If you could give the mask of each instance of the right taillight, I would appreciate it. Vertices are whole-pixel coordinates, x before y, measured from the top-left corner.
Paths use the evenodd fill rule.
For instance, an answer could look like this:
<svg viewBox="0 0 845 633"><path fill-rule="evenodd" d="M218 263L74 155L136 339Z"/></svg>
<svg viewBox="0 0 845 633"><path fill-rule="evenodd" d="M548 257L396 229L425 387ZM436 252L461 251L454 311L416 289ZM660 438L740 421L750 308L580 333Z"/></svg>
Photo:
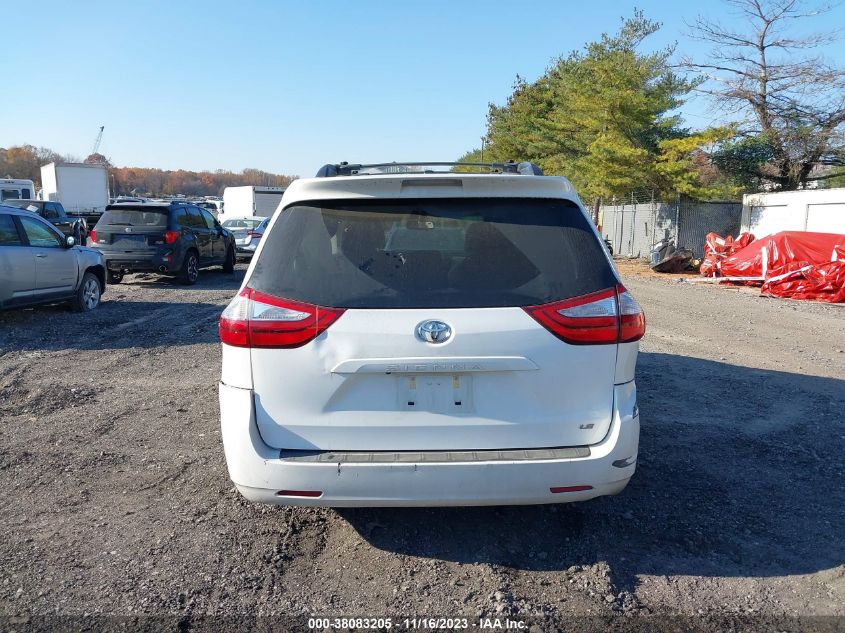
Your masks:
<svg viewBox="0 0 845 633"><path fill-rule="evenodd" d="M581 345L614 344L639 340L645 334L645 317L637 302L621 284L616 287L582 296L542 305L525 307L525 311L554 335L567 343Z"/></svg>
<svg viewBox="0 0 845 633"><path fill-rule="evenodd" d="M238 347L261 348L292 348L299 347L311 341L324 331L344 313L343 309L324 307L277 297L246 288L229 304L222 314L219 325L220 338L223 343Z"/></svg>
<svg viewBox="0 0 845 633"><path fill-rule="evenodd" d="M645 333L645 317L644 313L632 295L621 284L617 288L620 319L619 338L620 343L637 341L643 337Z"/></svg>
<svg viewBox="0 0 845 633"><path fill-rule="evenodd" d="M164 244L173 244L178 240L181 235L180 231L169 230L164 233Z"/></svg>

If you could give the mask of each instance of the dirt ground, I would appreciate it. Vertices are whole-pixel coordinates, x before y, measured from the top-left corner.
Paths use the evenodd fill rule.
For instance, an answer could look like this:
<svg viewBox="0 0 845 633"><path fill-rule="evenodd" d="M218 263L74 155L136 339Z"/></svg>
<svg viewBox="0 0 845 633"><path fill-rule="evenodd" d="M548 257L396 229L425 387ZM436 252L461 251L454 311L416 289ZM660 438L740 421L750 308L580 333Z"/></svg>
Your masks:
<svg viewBox="0 0 845 633"><path fill-rule="evenodd" d="M686 616L705 630L722 628L726 617L753 624L761 616L801 617L789 630L840 630L845 624L845 307L762 298L754 291L682 283L629 262L621 266L627 284L647 312L648 332L642 342L638 378L642 431L638 471L628 488L616 497L560 506L457 509L301 509L255 506L239 498L227 476L220 439L217 397L220 355L216 332L217 317L242 280L243 266L233 276L209 270L193 288L138 275L108 289L100 309L81 316L57 306L0 313L0 629L56 628L56 616L142 616L129 621L138 627L184 630L227 616L237 622L265 616L278 623L283 615L427 616L528 618L535 630L631 628L660 616Z"/></svg>

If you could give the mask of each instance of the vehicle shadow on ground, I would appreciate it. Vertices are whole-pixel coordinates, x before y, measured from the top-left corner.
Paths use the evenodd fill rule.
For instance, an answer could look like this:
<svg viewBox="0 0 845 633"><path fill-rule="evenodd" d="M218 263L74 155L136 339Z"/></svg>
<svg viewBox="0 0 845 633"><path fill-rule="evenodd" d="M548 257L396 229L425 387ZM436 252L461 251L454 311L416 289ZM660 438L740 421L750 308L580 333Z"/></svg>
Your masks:
<svg viewBox="0 0 845 633"><path fill-rule="evenodd" d="M845 564L841 530L845 516L845 490L840 483L845 442L845 380L754 369L670 354L642 353L637 371L642 428L638 471L622 494L582 503L553 506L434 509L345 509L337 511L374 547L396 553L467 563L489 563L522 570L555 571L606 561L616 591L636 589L638 575L777 576L817 572Z"/></svg>

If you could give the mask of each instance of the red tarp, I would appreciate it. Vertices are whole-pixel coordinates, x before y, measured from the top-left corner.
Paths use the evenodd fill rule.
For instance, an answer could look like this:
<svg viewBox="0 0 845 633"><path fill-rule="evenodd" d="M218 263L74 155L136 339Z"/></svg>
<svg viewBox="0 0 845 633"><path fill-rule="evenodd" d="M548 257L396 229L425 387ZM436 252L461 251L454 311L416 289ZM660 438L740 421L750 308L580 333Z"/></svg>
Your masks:
<svg viewBox="0 0 845 633"><path fill-rule="evenodd" d="M787 265L791 271L771 278L764 282L761 290L762 294L778 297L829 302L845 302L845 252L841 261L829 262L825 264L802 266L797 261Z"/></svg>
<svg viewBox="0 0 845 633"><path fill-rule="evenodd" d="M706 236L705 259L701 267L702 275L718 277L754 277L765 278L761 293L773 296L834 302L845 302L845 235L807 232L780 232L755 241L750 234L743 234L736 241L711 233Z"/></svg>
<svg viewBox="0 0 845 633"><path fill-rule="evenodd" d="M720 263L723 259L744 248L755 239L753 235L749 233L743 233L735 240L730 236L722 237L715 233L711 232L705 236L705 241L704 252L705 258L701 265L700 270L701 274L707 276L725 276L719 274Z"/></svg>

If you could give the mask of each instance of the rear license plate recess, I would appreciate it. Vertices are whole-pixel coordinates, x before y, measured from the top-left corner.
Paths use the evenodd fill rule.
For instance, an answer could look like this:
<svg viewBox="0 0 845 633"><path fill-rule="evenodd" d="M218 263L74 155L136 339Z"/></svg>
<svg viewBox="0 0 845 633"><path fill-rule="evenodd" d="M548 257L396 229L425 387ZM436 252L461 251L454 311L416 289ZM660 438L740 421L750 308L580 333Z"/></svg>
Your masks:
<svg viewBox="0 0 845 633"><path fill-rule="evenodd" d="M455 413L472 411L473 405L472 376L465 374L422 374L397 376L398 388L399 407L404 410L414 410L437 413Z"/></svg>

